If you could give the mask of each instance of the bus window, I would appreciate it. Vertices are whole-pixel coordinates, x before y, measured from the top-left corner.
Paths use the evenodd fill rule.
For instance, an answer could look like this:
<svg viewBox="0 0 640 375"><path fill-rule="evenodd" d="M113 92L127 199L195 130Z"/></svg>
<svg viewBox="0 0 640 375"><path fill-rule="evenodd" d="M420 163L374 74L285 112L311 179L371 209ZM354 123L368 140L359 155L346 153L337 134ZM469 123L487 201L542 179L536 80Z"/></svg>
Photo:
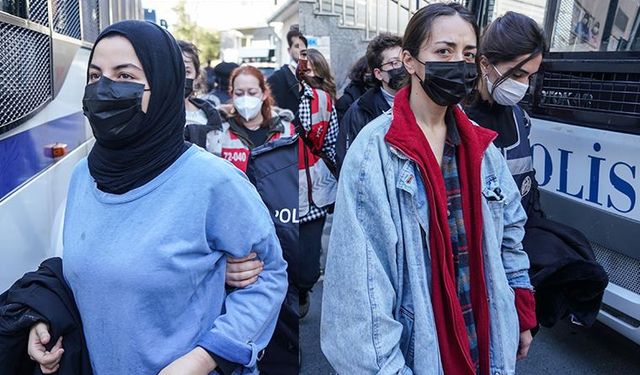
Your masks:
<svg viewBox="0 0 640 375"><path fill-rule="evenodd" d="M638 38L640 0L560 0L556 11L551 42L551 52L617 51L640 50Z"/></svg>
<svg viewBox="0 0 640 375"><path fill-rule="evenodd" d="M18 17L27 18L27 2L23 0L3 0L0 4L0 11L2 11Z"/></svg>
<svg viewBox="0 0 640 375"><path fill-rule="evenodd" d="M487 7L488 7L487 12L488 19L482 24L488 25L491 21L500 16L505 14L508 11L512 11L524 14L532 18L540 25L544 25L544 18L548 0L535 0L531 1L513 0L495 0L488 2Z"/></svg>

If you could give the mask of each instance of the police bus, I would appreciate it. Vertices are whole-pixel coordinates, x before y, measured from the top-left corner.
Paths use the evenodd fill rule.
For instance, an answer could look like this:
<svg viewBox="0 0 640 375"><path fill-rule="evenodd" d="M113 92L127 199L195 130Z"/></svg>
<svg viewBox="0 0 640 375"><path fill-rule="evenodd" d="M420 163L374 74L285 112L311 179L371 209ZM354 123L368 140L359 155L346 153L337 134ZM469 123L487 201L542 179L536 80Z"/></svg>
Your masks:
<svg viewBox="0 0 640 375"><path fill-rule="evenodd" d="M550 48L525 100L524 106L532 117L531 139L536 175L541 191L542 208L551 219L571 225L584 233L590 241L597 259L609 276L610 282L603 299L599 320L640 345L640 201L640 122L640 0L486 0L480 14L484 24L510 9L529 15L544 26Z"/></svg>
<svg viewBox="0 0 640 375"><path fill-rule="evenodd" d="M91 45L102 28L123 19L143 19L141 0L12 0L0 2L0 291L5 290L24 273L33 269L44 259L55 255L61 248L61 232L68 181L74 164L88 154L92 141L92 133L82 112L82 98L86 81L86 72Z"/></svg>

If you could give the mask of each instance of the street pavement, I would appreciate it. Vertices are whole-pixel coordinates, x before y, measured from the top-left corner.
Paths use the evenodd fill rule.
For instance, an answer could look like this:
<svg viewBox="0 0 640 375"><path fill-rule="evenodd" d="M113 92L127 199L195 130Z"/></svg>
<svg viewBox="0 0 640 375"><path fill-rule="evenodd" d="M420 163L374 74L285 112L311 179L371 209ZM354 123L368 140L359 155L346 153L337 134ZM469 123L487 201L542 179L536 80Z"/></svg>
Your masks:
<svg viewBox="0 0 640 375"><path fill-rule="evenodd" d="M580 327L564 321L549 329L542 328L534 340L528 357L517 364L518 375L621 375L640 375L640 346L623 337L614 331L599 323L590 328ZM311 295L311 305L309 313L300 323L301 357L301 375L336 375L320 350L319 333L322 287L320 280Z"/></svg>

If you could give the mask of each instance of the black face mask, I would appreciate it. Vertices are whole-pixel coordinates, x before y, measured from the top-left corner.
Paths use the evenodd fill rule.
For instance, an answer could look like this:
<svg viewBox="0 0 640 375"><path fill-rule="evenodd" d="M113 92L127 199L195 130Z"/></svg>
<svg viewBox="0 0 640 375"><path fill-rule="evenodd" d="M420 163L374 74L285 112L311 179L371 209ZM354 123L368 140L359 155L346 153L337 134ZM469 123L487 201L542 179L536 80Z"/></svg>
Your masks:
<svg viewBox="0 0 640 375"><path fill-rule="evenodd" d="M186 78L185 81L185 90L184 95L185 99L189 97L193 92L193 84L194 80L190 78Z"/></svg>
<svg viewBox="0 0 640 375"><path fill-rule="evenodd" d="M388 86L393 90L398 90L406 83L406 79L409 75L403 65L401 67L387 71L389 78Z"/></svg>
<svg viewBox="0 0 640 375"><path fill-rule="evenodd" d="M83 112L89 121L97 142L106 147L116 148L126 146L123 142L143 132L142 126L145 114L141 107L143 93L150 90L145 88L143 84L131 82L117 82L103 76L97 82L86 85L83 100Z"/></svg>
<svg viewBox="0 0 640 375"><path fill-rule="evenodd" d="M448 62L428 62L424 63L416 59L419 62L425 66L425 76L424 80L420 80L422 88L429 97L437 104L441 106L448 106L457 104L470 94L474 88L477 77L477 68L475 63L468 63L464 61Z"/></svg>

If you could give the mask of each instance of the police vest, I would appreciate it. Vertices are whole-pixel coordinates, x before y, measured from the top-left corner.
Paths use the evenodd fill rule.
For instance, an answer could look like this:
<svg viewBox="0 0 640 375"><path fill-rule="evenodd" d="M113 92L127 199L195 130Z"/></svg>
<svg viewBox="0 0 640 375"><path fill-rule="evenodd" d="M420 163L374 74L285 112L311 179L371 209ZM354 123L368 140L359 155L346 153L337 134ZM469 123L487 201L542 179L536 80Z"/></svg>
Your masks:
<svg viewBox="0 0 640 375"><path fill-rule="evenodd" d="M528 116L523 109L516 105L511 107L517 130L517 139L515 143L500 150L506 159L508 167L519 189L522 199L522 203L525 210L528 208L528 203L530 199L530 193L534 187L535 183L534 179L535 172L533 168L532 154L529 139L531 122Z"/></svg>

